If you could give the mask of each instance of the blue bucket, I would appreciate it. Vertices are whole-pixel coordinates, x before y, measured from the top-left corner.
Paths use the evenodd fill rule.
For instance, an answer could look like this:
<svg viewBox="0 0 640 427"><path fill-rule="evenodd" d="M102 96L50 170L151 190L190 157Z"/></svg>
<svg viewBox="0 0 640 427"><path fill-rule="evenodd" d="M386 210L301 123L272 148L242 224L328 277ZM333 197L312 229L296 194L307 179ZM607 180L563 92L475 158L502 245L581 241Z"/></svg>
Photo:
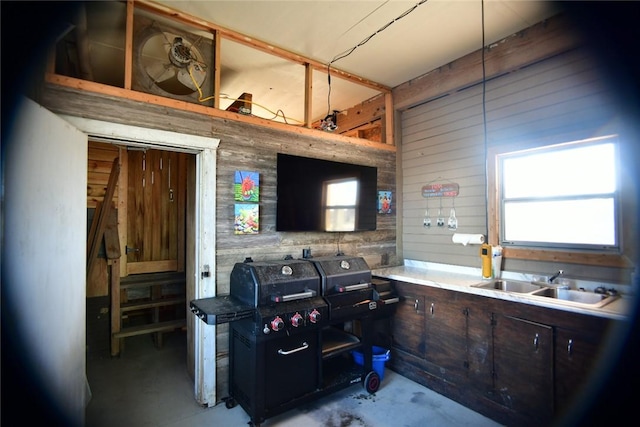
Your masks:
<svg viewBox="0 0 640 427"><path fill-rule="evenodd" d="M380 381L382 381L384 377L385 366L385 362L389 360L390 356L390 350L380 347L376 346L372 346L372 364L373 370L380 376ZM352 353L355 363L361 366L365 365L364 364L364 355L362 352L354 350Z"/></svg>

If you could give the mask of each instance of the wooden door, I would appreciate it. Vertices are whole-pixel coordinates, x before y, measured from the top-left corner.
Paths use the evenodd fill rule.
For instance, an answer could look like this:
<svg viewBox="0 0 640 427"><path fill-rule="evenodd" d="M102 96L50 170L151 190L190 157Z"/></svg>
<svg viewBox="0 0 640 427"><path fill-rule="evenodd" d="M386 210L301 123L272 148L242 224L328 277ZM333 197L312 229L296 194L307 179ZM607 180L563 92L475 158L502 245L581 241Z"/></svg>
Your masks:
<svg viewBox="0 0 640 427"><path fill-rule="evenodd" d="M429 362L438 367L437 375L458 384L465 376L467 369L467 333L468 309L465 301L460 300L463 294L435 288L428 288L427 294L425 298L426 322L426 332L425 359Z"/></svg>
<svg viewBox="0 0 640 427"><path fill-rule="evenodd" d="M126 248L127 274L133 274L169 271L184 271L185 243L186 158L189 154L149 149L135 150L128 151L127 224L127 239Z"/></svg>
<svg viewBox="0 0 640 427"><path fill-rule="evenodd" d="M607 319L599 319L598 328L589 328L584 330L560 328L556 328L554 360L555 374L555 393L556 413L562 417L571 409L573 404L579 404L585 401L585 398L597 383L598 377L598 368L597 364L601 357L608 323Z"/></svg>
<svg viewBox="0 0 640 427"><path fill-rule="evenodd" d="M89 400L86 374L86 246L87 136L64 120L27 98L21 98L12 111L14 120L6 124L8 138L2 141L4 239L2 259L2 386L12 391L2 395L3 418L10 411L27 425L84 425L85 408ZM14 411L12 407L24 403L25 399L48 403L33 411Z"/></svg>
<svg viewBox="0 0 640 427"><path fill-rule="evenodd" d="M522 425L548 425L553 415L553 332L550 326L541 324L518 318L496 314L494 324L494 385L496 397L501 404L512 410L515 418Z"/></svg>
<svg viewBox="0 0 640 427"><path fill-rule="evenodd" d="M396 282L395 287L400 299L397 305L396 312L392 320L392 343L394 348L402 350L420 358L424 358L425 346L425 327L424 296L419 293L420 285L415 285Z"/></svg>

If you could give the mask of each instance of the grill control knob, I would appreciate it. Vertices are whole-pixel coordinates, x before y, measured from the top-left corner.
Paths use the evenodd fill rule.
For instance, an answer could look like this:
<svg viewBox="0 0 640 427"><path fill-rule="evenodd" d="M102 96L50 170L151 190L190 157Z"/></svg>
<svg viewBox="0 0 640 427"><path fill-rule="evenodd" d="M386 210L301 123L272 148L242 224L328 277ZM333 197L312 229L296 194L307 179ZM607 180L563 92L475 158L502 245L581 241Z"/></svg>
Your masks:
<svg viewBox="0 0 640 427"><path fill-rule="evenodd" d="M284 321L278 316L276 316L271 322L271 329L275 331L279 331L283 329L284 327Z"/></svg>
<svg viewBox="0 0 640 427"><path fill-rule="evenodd" d="M304 319L303 318L299 313L295 313L291 318L291 323L293 327L297 327L302 325Z"/></svg>
<svg viewBox="0 0 640 427"><path fill-rule="evenodd" d="M310 313L309 314L309 321L312 323L316 323L321 320L321 315L319 311L316 309L315 309Z"/></svg>

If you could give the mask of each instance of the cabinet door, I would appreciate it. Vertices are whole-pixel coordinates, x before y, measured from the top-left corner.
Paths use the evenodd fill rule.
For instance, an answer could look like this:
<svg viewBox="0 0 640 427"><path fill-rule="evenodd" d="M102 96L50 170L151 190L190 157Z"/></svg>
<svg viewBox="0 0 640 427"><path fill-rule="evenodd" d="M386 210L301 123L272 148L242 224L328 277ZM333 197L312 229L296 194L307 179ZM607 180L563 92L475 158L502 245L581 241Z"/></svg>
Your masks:
<svg viewBox="0 0 640 427"><path fill-rule="evenodd" d="M491 312L485 308L486 304L486 299L482 297L472 296L466 296L470 299L467 305L467 364L468 386L476 390L484 396L491 392L493 385L493 358L492 319Z"/></svg>
<svg viewBox="0 0 640 427"><path fill-rule="evenodd" d="M425 335L425 359L439 368L443 378L456 382L465 376L467 369L467 344L466 339L467 332L468 310L467 304L461 298L463 294L456 292L433 288L429 288L425 297L425 311L426 326Z"/></svg>
<svg viewBox="0 0 640 427"><path fill-rule="evenodd" d="M554 358L555 364L555 400L557 413L562 414L569 410L574 400L578 403L582 393L589 391L589 382L595 379L597 368L596 363L604 350L603 345L606 329L573 330L556 327L556 334Z"/></svg>
<svg viewBox="0 0 640 427"><path fill-rule="evenodd" d="M504 406L514 411L514 416L519 419L521 423L528 425L546 425L553 417L553 329L549 326L513 317L495 314L494 320L494 389L498 402Z"/></svg>
<svg viewBox="0 0 640 427"><path fill-rule="evenodd" d="M414 285L397 282L395 286L397 292L400 300L397 306L395 314L392 321L392 336L393 346L396 348L422 358L425 351L425 341L424 296L418 292L420 289L418 285Z"/></svg>

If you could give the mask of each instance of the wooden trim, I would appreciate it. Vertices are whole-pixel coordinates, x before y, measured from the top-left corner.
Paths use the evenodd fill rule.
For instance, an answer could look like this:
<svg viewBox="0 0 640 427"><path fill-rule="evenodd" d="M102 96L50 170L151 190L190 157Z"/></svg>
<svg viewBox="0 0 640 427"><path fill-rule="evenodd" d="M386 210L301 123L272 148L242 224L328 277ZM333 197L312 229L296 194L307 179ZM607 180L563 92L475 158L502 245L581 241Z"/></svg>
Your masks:
<svg viewBox="0 0 640 427"><path fill-rule="evenodd" d="M178 210L178 239L177 246L178 250L177 257L177 271L184 272L186 267L186 203L187 197L186 193L190 190L186 185L187 181L187 163L188 159L186 154L178 156L178 183L185 183L179 185L180 190L177 196L178 198L177 203L184 208Z"/></svg>
<svg viewBox="0 0 640 427"><path fill-rule="evenodd" d="M394 140L394 110L393 97L392 93L385 93L385 138L383 142L389 145L395 145Z"/></svg>
<svg viewBox="0 0 640 427"><path fill-rule="evenodd" d="M120 240L120 248L126 248L128 239L127 214L128 204L128 152L126 147L119 147L120 175L118 183L118 233ZM126 251L121 250L121 254L119 266L120 270L120 275L124 277L127 276L127 256Z"/></svg>
<svg viewBox="0 0 640 427"><path fill-rule="evenodd" d="M308 65L317 70L327 72L327 65L303 56L287 51L283 49L223 27L175 10L148 0L135 0L135 6L176 21L208 31L217 31L219 35L226 38L253 48L297 63L304 66ZM331 75L386 93L391 91L391 88L383 85L341 70L331 67L330 72Z"/></svg>
<svg viewBox="0 0 640 427"><path fill-rule="evenodd" d="M580 45L579 32L571 30L574 26L570 19L562 15L558 15L508 37L485 48L486 79L490 79L507 72L512 71L575 48ZM404 110L412 106L482 81L482 49L474 52L416 78L397 86L393 90L395 109Z"/></svg>
<svg viewBox="0 0 640 427"><path fill-rule="evenodd" d="M313 68L309 64L305 64L305 81L304 114L304 123L307 128L311 128L312 124L312 101L313 89L312 85L313 77Z"/></svg>
<svg viewBox="0 0 640 427"><path fill-rule="evenodd" d="M133 30L134 8L134 0L127 0L126 15L125 40L124 88L127 89L132 89L133 60Z"/></svg>
<svg viewBox="0 0 640 427"><path fill-rule="evenodd" d="M214 99L213 108L218 109L220 108L220 97L221 75L221 39L219 31L215 30L213 33L214 40L213 47L214 50L213 55L213 64L214 68L213 83L213 87Z"/></svg>
<svg viewBox="0 0 640 427"><path fill-rule="evenodd" d="M46 73L45 82L81 91L98 93L104 95L171 108L182 110L213 117L240 122L252 125L260 126L291 133L327 140L334 142L338 141L383 150L396 151L396 147L389 145L361 139L346 137L335 133L328 134L323 131L273 121L226 111L182 101L106 85L51 73Z"/></svg>
<svg viewBox="0 0 640 427"><path fill-rule="evenodd" d="M503 248L503 257L507 258L566 263L606 267L625 268L633 268L634 264L628 257L618 254L594 253L588 253L561 251L541 250L535 249Z"/></svg>
<svg viewBox="0 0 640 427"><path fill-rule="evenodd" d="M120 332L121 328L120 296L120 266L119 260L115 259L111 261L111 265L110 269L111 275L110 287L111 301L110 309L111 317L111 330L112 334L111 339L111 355L116 357L120 352L120 340L115 338L114 334Z"/></svg>
<svg viewBox="0 0 640 427"><path fill-rule="evenodd" d="M178 260L163 260L161 261L152 261L129 263L127 265L127 272L129 275L133 274L152 273L156 272L173 271L177 271L178 267Z"/></svg>

